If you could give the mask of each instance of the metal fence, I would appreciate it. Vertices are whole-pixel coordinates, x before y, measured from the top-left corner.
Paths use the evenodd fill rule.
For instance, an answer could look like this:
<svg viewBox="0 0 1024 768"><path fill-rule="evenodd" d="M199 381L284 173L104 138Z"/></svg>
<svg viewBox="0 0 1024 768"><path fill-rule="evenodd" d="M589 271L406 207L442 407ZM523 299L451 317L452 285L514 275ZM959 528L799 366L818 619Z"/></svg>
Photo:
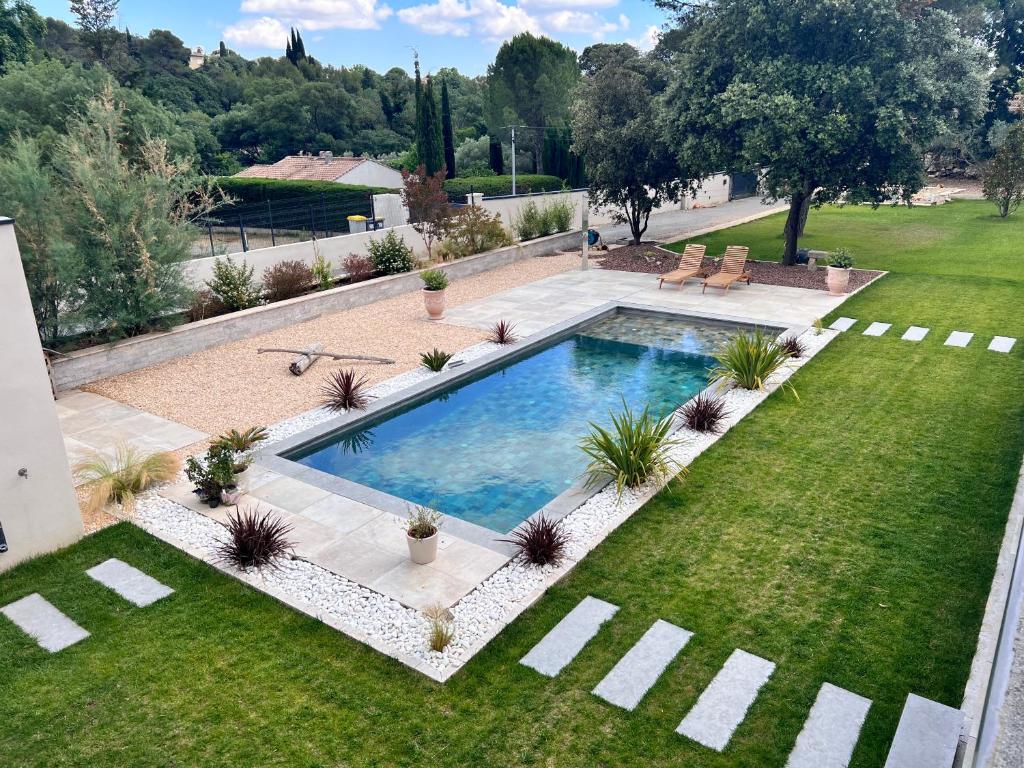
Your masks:
<svg viewBox="0 0 1024 768"><path fill-rule="evenodd" d="M193 243L193 257L215 256L345 234L350 232L348 216L362 216L374 220L374 203L370 194L361 200L333 199L326 195L320 195L226 206L198 223L202 231L201 236Z"/></svg>

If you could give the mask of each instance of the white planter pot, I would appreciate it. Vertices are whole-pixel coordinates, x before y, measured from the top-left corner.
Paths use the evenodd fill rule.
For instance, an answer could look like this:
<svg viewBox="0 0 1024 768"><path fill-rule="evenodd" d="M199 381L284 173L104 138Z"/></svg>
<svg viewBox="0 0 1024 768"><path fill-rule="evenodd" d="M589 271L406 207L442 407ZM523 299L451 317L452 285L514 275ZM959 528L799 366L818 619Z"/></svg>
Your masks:
<svg viewBox="0 0 1024 768"><path fill-rule="evenodd" d="M422 539L414 538L407 533L407 541L411 560L415 563L424 565L432 562L436 559L438 546L439 532L435 532L432 536Z"/></svg>
<svg viewBox="0 0 1024 768"><path fill-rule="evenodd" d="M850 275L850 270L846 268L827 266L826 286L831 294L840 295L845 293L848 287Z"/></svg>

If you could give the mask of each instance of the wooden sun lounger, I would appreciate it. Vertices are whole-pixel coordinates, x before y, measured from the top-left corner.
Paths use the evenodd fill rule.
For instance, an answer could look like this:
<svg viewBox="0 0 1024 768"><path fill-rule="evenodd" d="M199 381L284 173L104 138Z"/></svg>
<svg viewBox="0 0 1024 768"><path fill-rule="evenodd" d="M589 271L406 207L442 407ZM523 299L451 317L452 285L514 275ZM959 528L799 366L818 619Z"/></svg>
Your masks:
<svg viewBox="0 0 1024 768"><path fill-rule="evenodd" d="M706 249L706 245L687 244L683 252L678 266L675 270L659 276L659 290L665 282L678 283L680 289L688 279L702 278L705 276L702 264Z"/></svg>
<svg viewBox="0 0 1024 768"><path fill-rule="evenodd" d="M705 279L703 285L702 292L705 292L708 286L722 288L727 291L734 282L745 281L749 286L752 275L744 271L749 248L741 246L728 246L722 260L721 270Z"/></svg>

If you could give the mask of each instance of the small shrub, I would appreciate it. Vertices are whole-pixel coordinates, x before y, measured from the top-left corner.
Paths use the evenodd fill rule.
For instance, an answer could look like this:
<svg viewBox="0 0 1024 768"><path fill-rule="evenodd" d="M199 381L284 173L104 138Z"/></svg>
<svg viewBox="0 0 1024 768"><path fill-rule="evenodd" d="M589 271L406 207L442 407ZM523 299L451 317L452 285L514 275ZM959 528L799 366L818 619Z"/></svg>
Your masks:
<svg viewBox="0 0 1024 768"><path fill-rule="evenodd" d="M370 397L364 391L368 383L368 379L365 374L360 375L353 369L335 371L329 375L326 382L320 389L323 396L323 406L332 411L362 410L366 408L370 401Z"/></svg>
<svg viewBox="0 0 1024 768"><path fill-rule="evenodd" d="M219 506L225 491L230 491L237 486L235 478L237 472L234 451L217 444L211 446L202 459L192 456L187 459L185 473L189 481L193 483L195 494L212 508Z"/></svg>
<svg viewBox="0 0 1024 768"><path fill-rule="evenodd" d="M543 212L547 226L547 232L550 234L569 231L572 227L575 210L574 204L567 200L558 200L548 205Z"/></svg>
<svg viewBox="0 0 1024 768"><path fill-rule="evenodd" d="M530 519L511 534L511 538L503 540L514 545L521 556L529 563L540 566L550 565L555 566L559 565L565 557L568 544L568 537L564 530L560 521L552 521L543 515Z"/></svg>
<svg viewBox="0 0 1024 768"><path fill-rule="evenodd" d="M848 269L852 267L854 263L854 259L852 253L848 250L844 248L840 248L831 254L828 260L828 265L837 268Z"/></svg>
<svg viewBox="0 0 1024 768"><path fill-rule="evenodd" d="M450 285L448 275L443 270L437 269L430 269L423 271L420 275L425 289L429 291L441 291L446 289Z"/></svg>
<svg viewBox="0 0 1024 768"><path fill-rule="evenodd" d="M821 318L816 318L812 325L814 332L815 336L820 336L824 331L823 324Z"/></svg>
<svg viewBox="0 0 1024 768"><path fill-rule="evenodd" d="M537 238L546 234L547 223L545 222L544 217L534 200L528 200L519 210L512 223L513 230L518 238L523 241Z"/></svg>
<svg viewBox="0 0 1024 768"><path fill-rule="evenodd" d="M220 560L242 570L261 569L268 566L276 567L278 560L287 555L293 546L287 539L292 527L270 512L262 512L258 508L251 510L240 510L235 514L228 513L227 529L228 539L219 546L217 553Z"/></svg>
<svg viewBox="0 0 1024 768"><path fill-rule="evenodd" d="M334 286L333 268L331 261L321 253L315 241L314 242L314 259L311 266L312 276L319 291L327 290Z"/></svg>
<svg viewBox="0 0 1024 768"><path fill-rule="evenodd" d="M313 272L303 261L290 260L275 264L265 269L262 276L263 288L268 301L273 302L289 299L304 294L313 286L315 279Z"/></svg>
<svg viewBox="0 0 1024 768"><path fill-rule="evenodd" d="M374 262L370 257L358 254L351 254L344 259L342 266L344 272L351 283L359 282L367 280L373 277L374 273Z"/></svg>
<svg viewBox="0 0 1024 768"><path fill-rule="evenodd" d="M800 358L805 354L806 350L804 343L797 336L788 336L778 342L779 347L791 358Z"/></svg>
<svg viewBox="0 0 1024 768"><path fill-rule="evenodd" d="M408 535L416 539L425 539L434 535L438 532L441 518L440 514L429 508L424 506L417 506L410 513L406 528Z"/></svg>
<svg viewBox="0 0 1024 768"><path fill-rule="evenodd" d="M442 259L459 259L512 244L512 239L504 228L499 214L491 214L476 204L458 210L449 219L446 224L439 253Z"/></svg>
<svg viewBox="0 0 1024 768"><path fill-rule="evenodd" d="M421 363L424 367L433 372L440 372L453 356L453 355L435 348L430 352L420 354Z"/></svg>
<svg viewBox="0 0 1024 768"><path fill-rule="evenodd" d="M497 322L492 328L488 340L496 344L505 345L513 343L518 340L518 336L516 332L516 324L502 319Z"/></svg>
<svg viewBox="0 0 1024 768"><path fill-rule="evenodd" d="M394 230L390 230L382 239L370 239L367 247L375 271L383 275L396 274L411 271L414 267L413 250L405 244L404 239L396 234Z"/></svg>
<svg viewBox="0 0 1024 768"><path fill-rule="evenodd" d="M680 412L685 424L691 429L701 432L718 433L723 419L728 416L729 412L723 400L710 395L703 391L685 404Z"/></svg>
<svg viewBox="0 0 1024 768"><path fill-rule="evenodd" d="M670 454L670 450L680 442L670 436L672 417L657 420L651 415L648 406L636 417L623 400L623 412L612 416L612 429L608 430L591 422L591 433L582 440L580 448L592 459L585 470L588 487L612 478L620 497L625 487L637 488L650 479L668 477L675 471L686 471Z"/></svg>
<svg viewBox="0 0 1024 768"><path fill-rule="evenodd" d="M194 292L190 306L186 313L189 322L194 322L226 313L230 310L219 297L210 290L205 288Z"/></svg>
<svg viewBox="0 0 1024 768"><path fill-rule="evenodd" d="M254 268L247 265L244 259L239 264L229 255L223 258L217 258L214 262L212 279L206 282L206 286L223 304L230 312L257 306L261 300L260 290L254 279Z"/></svg>
<svg viewBox="0 0 1024 768"><path fill-rule="evenodd" d="M112 503L119 503L126 515L133 511L135 497L153 485L173 480L180 468L180 462L174 454L163 452L144 454L136 447L125 444L118 447L112 460L97 451L75 465L73 469L76 479L83 483L88 492L83 508L88 513L95 513Z"/></svg>
<svg viewBox="0 0 1024 768"><path fill-rule="evenodd" d="M787 361L788 355L777 343L765 335L759 329L752 333L738 333L729 340L721 352L715 356L718 365L711 370L712 379L722 386L730 383L740 388L751 390L763 390L767 379Z"/></svg>
<svg viewBox="0 0 1024 768"><path fill-rule="evenodd" d="M429 626L428 641L431 651L442 652L454 641L455 633L453 618L450 612L439 603L425 610L424 614L428 621Z"/></svg>
<svg viewBox="0 0 1024 768"><path fill-rule="evenodd" d="M242 432L232 429L219 436L213 444L236 452L244 452L250 450L257 444L266 440L268 436L266 428L262 426L253 426Z"/></svg>

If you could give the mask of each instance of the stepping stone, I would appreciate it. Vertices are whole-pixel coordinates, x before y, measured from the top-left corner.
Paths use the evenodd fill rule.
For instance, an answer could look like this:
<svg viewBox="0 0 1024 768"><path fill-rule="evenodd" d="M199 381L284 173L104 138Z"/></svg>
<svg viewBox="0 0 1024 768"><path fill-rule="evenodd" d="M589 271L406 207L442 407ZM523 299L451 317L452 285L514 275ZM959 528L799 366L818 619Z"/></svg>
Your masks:
<svg viewBox="0 0 1024 768"><path fill-rule="evenodd" d="M175 591L148 575L116 558L112 558L86 571L87 575L117 593L122 597L140 607L145 607L173 593Z"/></svg>
<svg viewBox="0 0 1024 768"><path fill-rule="evenodd" d="M990 343L987 350L1003 353L1010 353L1016 342L1016 339L1011 337L995 336Z"/></svg>
<svg viewBox="0 0 1024 768"><path fill-rule="evenodd" d="M884 768L951 768L958 746L964 717L961 711L915 695L909 694Z"/></svg>
<svg viewBox="0 0 1024 768"><path fill-rule="evenodd" d="M786 763L786 768L847 768L871 703L869 699L825 682L820 690L806 722Z"/></svg>
<svg viewBox="0 0 1024 768"><path fill-rule="evenodd" d="M969 332L953 331L944 343L946 346L958 347L962 348L966 347L973 337L974 334Z"/></svg>
<svg viewBox="0 0 1024 768"><path fill-rule="evenodd" d="M719 752L723 751L737 727L741 724L760 689L769 679L775 668L775 663L738 649L732 654L721 669L677 728L676 732Z"/></svg>
<svg viewBox="0 0 1024 768"><path fill-rule="evenodd" d="M88 637L90 634L37 593L33 593L0 609L3 614L37 642L44 649L52 653L60 651Z"/></svg>
<svg viewBox="0 0 1024 768"><path fill-rule="evenodd" d="M618 610L616 606L588 595L571 611L521 659L520 663L531 668L544 675L554 677L567 665L598 632L602 624L611 619Z"/></svg>
<svg viewBox="0 0 1024 768"><path fill-rule="evenodd" d="M901 338L904 340L917 342L922 341L929 332L930 329L911 325Z"/></svg>
<svg viewBox="0 0 1024 768"><path fill-rule="evenodd" d="M849 330L857 321L855 318L844 317L840 317L832 323L829 327L834 330L841 331Z"/></svg>
<svg viewBox="0 0 1024 768"><path fill-rule="evenodd" d="M862 335L875 336L883 336L891 327L890 323L872 322Z"/></svg>
<svg viewBox="0 0 1024 768"><path fill-rule="evenodd" d="M643 636L619 661L603 680L593 689L593 693L611 703L630 711L636 707L672 661L692 637L693 633L667 622L659 620L647 630Z"/></svg>

